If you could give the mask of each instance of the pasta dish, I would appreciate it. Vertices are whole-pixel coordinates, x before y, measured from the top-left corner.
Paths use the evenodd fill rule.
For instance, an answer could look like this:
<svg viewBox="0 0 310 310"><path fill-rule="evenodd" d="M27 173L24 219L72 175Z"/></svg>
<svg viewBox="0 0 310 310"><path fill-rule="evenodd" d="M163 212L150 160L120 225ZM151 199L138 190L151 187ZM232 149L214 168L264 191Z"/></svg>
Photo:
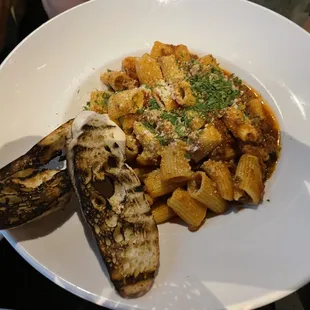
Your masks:
<svg viewBox="0 0 310 310"><path fill-rule="evenodd" d="M122 71L113 71L109 70L101 75L101 81L107 86L107 90L93 90L85 109L107 115L120 126L126 135L126 161L132 167L143 184L146 198L151 207L156 224L162 223L178 216L187 223L190 229L197 230L204 222L207 210L212 213L221 214L233 203L257 205L263 200L264 184L273 172L280 150L280 137L279 130L275 117L260 95L236 76L222 69L216 59L211 55L200 57L191 53L185 45L170 45L156 41L153 46L151 52L140 57L128 57L122 60Z"/></svg>

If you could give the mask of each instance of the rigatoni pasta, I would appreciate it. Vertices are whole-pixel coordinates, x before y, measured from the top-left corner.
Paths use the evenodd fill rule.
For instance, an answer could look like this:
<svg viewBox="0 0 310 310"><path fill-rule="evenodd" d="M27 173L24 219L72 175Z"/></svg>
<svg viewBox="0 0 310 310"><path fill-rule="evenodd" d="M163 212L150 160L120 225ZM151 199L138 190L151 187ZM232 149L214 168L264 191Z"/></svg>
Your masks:
<svg viewBox="0 0 310 310"><path fill-rule="evenodd" d="M209 160L205 162L204 162L202 166L201 165L202 170L204 170L211 180L216 184L218 191L219 195L224 199L228 201L232 201L234 197L233 182L232 177L227 165L224 162L220 161Z"/></svg>
<svg viewBox="0 0 310 310"><path fill-rule="evenodd" d="M188 183L188 192L190 196L194 199L198 201L216 213L221 213L225 212L227 206L227 202L219 196L216 186L211 179L207 177L205 173L201 171L194 173L191 180Z"/></svg>
<svg viewBox="0 0 310 310"><path fill-rule="evenodd" d="M196 140L197 145L197 149L194 153L193 155L193 159L197 162L204 158L212 151L218 146L222 143L223 139L221 133L217 130L213 124L207 124L198 134Z"/></svg>
<svg viewBox="0 0 310 310"><path fill-rule="evenodd" d="M166 201L164 200L158 200L160 201L156 201L152 207L152 211L153 217L156 223L159 224L166 222L177 216L173 209L169 207Z"/></svg>
<svg viewBox="0 0 310 310"><path fill-rule="evenodd" d="M167 56L159 57L159 61L160 65L164 78L169 84L173 84L184 80L185 78L185 74L179 67L177 63L175 55L171 55Z"/></svg>
<svg viewBox="0 0 310 310"><path fill-rule="evenodd" d="M144 106L144 91L139 89L132 89L113 94L109 99L108 104L108 114L113 120L118 121L120 117L124 116L124 115L136 113L140 109Z"/></svg>
<svg viewBox="0 0 310 310"><path fill-rule="evenodd" d="M107 72L101 75L101 78L102 82L108 85L115 91L119 91L134 88L138 86L137 80L135 80L128 76L126 73L122 72L110 71L112 72Z"/></svg>
<svg viewBox="0 0 310 310"><path fill-rule="evenodd" d="M190 52L186 45L174 45L156 41L150 52L139 56L129 56L123 59L120 72L109 70L101 75L101 80L107 89L94 90L85 108L100 113L105 113L120 126L126 135L126 144L125 153L128 164L132 166L143 186L146 198L151 206L155 221L159 224L176 217L183 219L191 230L198 230L204 221L208 209L219 214L225 212L232 201L236 201L240 204L259 204L262 200L266 181L272 175L280 153L280 131L275 117L261 96L236 76L222 69L216 58L211 54L200 57Z"/></svg>
<svg viewBox="0 0 310 310"><path fill-rule="evenodd" d="M192 174L191 167L189 161L186 157L187 152L185 146L181 143L171 143L169 146L165 147L161 153L161 162L160 167L161 177L163 181L178 182L183 182L189 180Z"/></svg>
<svg viewBox="0 0 310 310"><path fill-rule="evenodd" d="M137 59L136 62L136 71L140 84L144 84L152 87L156 86L156 84L163 80L163 76L158 62L148 54L144 54L142 57Z"/></svg>
<svg viewBox="0 0 310 310"><path fill-rule="evenodd" d="M258 204L261 200L263 195L264 187L261 168L259 160L257 157L247 154L243 154L240 159L236 170L235 179L235 183L236 187L242 190L247 193L250 197L253 204Z"/></svg>
<svg viewBox="0 0 310 310"><path fill-rule="evenodd" d="M168 199L167 203L170 208L182 219L190 226L199 227L205 218L207 210L205 206L198 201L192 198L187 191L181 188L177 188L173 193L170 199Z"/></svg>
<svg viewBox="0 0 310 310"><path fill-rule="evenodd" d="M146 192L150 194L151 197L155 198L163 196L172 192L180 186L178 183L166 182L162 180L161 175L160 169L158 169L153 171L146 176L144 180L145 188Z"/></svg>

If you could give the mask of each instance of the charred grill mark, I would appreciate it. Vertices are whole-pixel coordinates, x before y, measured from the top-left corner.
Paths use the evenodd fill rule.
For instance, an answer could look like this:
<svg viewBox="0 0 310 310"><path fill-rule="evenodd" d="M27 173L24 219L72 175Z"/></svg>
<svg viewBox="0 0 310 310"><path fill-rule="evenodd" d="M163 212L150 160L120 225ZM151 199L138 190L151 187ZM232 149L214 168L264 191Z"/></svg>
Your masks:
<svg viewBox="0 0 310 310"><path fill-rule="evenodd" d="M19 171L24 170L29 168L33 168L37 169L44 165L48 163L53 159L61 154L65 146L66 142L66 137L69 132L70 128L71 130L72 119L55 130L50 134L44 138L37 144L31 148L28 152L4 167L0 171L0 180L6 179L8 177Z"/></svg>
<svg viewBox="0 0 310 310"><path fill-rule="evenodd" d="M116 168L118 165L118 160L116 156L111 155L110 157L109 155L108 161L108 165L113 168Z"/></svg>
<svg viewBox="0 0 310 310"><path fill-rule="evenodd" d="M114 190L114 185L110 178L106 176L106 177L104 180L100 181L94 181L92 184L95 190L103 197L107 199L113 196L114 194L115 188Z"/></svg>
<svg viewBox="0 0 310 310"><path fill-rule="evenodd" d="M116 288L121 288L124 284L128 285L132 284L145 280L149 279L154 277L154 272L150 272L152 273L141 273L136 277L133 276L127 277L123 280L122 281L114 280L113 282Z"/></svg>
<svg viewBox="0 0 310 310"><path fill-rule="evenodd" d="M137 187L133 190L136 192L144 192L144 187L145 186L141 185Z"/></svg>
<svg viewBox="0 0 310 310"><path fill-rule="evenodd" d="M107 152L111 153L111 150L109 146L107 145L104 146L104 147Z"/></svg>

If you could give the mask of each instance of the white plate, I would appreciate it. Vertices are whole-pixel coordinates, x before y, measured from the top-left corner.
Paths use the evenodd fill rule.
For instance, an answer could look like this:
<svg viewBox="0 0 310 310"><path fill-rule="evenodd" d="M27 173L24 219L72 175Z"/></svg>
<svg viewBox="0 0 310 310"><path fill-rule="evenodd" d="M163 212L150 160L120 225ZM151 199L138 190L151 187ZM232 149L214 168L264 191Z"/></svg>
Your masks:
<svg viewBox="0 0 310 310"><path fill-rule="evenodd" d="M195 51L214 54L227 69L236 73L259 91L266 98L278 117L282 130L283 150L276 172L268 183L265 197L271 199L258 208L229 214L212 219L198 232L192 234L182 226L167 224L160 226L161 267L155 285L149 294L137 300L123 300L116 294L107 277L105 267L98 259L91 240L86 237L80 220L72 207L19 229L4 232L4 235L23 257L48 278L69 291L98 304L119 309L133 308L154 310L173 309L249 309L271 302L288 294L306 282L310 274L310 159L310 57L310 37L305 31L282 17L249 2L236 0L147 0L90 1L58 17L42 27L21 43L3 64L0 71L0 166L4 165L18 156L57 126L76 114L87 100L90 90L100 86L99 75L103 68L116 68L123 57L148 51L155 40L172 43L184 43Z"/></svg>

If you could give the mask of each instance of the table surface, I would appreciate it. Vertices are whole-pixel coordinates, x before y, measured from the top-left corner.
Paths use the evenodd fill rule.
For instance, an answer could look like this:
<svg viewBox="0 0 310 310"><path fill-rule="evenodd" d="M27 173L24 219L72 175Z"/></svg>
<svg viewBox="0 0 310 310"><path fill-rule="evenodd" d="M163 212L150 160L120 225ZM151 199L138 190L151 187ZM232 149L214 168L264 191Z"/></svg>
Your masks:
<svg viewBox="0 0 310 310"><path fill-rule="evenodd" d="M105 309L79 298L59 287L44 277L20 257L4 238L0 243L0 271L1 279L0 308L13 309L76 309L80 310L87 309ZM9 19L9 32L6 49L4 49L0 55L0 63L12 48L21 40L40 25L48 19L39 0L28 0L28 4L26 12L18 27L14 27L14 22ZM310 0L253 0L251 1L269 8L289 18L310 31ZM261 308L261 310L295 310L310 309L310 285L306 285L294 295L297 300L285 299L281 302Z"/></svg>

